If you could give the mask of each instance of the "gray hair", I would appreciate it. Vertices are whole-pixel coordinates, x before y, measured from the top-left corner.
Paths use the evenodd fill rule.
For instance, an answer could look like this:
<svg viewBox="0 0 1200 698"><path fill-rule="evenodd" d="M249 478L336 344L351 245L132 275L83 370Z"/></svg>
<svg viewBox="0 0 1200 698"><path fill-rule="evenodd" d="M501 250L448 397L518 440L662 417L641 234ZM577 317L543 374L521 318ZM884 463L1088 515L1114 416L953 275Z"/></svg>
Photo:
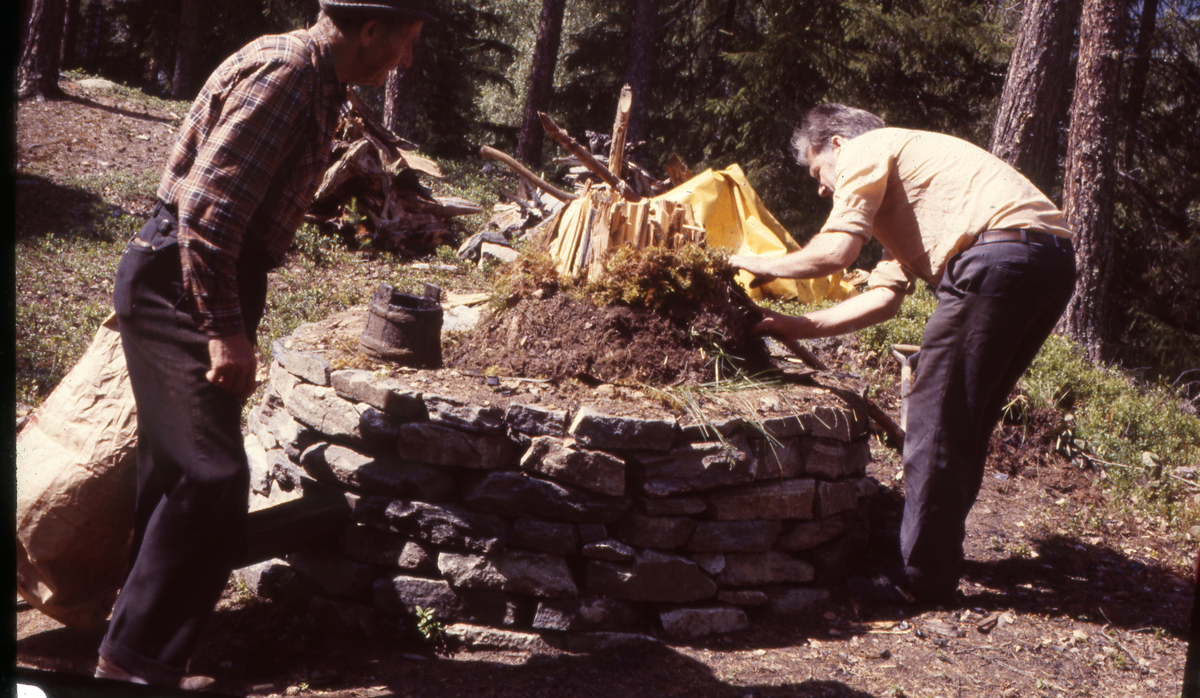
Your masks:
<svg viewBox="0 0 1200 698"><path fill-rule="evenodd" d="M794 131L791 143L797 163L802 166L808 167L808 152L810 147L815 154L829 149L833 135L839 135L846 139L850 139L871 131L886 127L885 122L878 116L870 112L836 103L824 103L813 108L805 116L800 126Z"/></svg>

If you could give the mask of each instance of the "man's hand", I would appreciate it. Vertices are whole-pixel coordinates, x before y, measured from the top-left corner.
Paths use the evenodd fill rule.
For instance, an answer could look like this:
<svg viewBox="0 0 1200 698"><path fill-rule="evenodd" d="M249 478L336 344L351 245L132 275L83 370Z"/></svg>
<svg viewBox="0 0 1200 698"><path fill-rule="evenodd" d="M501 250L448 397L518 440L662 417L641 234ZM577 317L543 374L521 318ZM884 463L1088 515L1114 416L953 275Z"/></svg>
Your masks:
<svg viewBox="0 0 1200 698"><path fill-rule="evenodd" d="M763 319L752 329L755 334L764 334L787 340L807 339L811 337L811 333L815 328L810 319L805 316L789 316L765 308L759 307Z"/></svg>
<svg viewBox="0 0 1200 698"><path fill-rule="evenodd" d="M256 388L255 378L257 366L257 360L253 346L243 332L230 335L210 338L208 346L211 367L206 376L209 381L240 401L248 399L254 392Z"/></svg>

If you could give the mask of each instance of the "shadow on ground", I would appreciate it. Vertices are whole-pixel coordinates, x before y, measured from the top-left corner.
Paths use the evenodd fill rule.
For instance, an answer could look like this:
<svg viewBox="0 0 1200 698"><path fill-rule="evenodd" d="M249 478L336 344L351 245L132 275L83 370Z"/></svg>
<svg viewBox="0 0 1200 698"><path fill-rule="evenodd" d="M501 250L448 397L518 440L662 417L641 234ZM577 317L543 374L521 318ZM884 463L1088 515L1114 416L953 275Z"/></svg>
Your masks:
<svg viewBox="0 0 1200 698"><path fill-rule="evenodd" d="M82 188L67 186L41 176L18 172L16 178L16 189L15 206L17 239L33 239L53 235L60 238L75 239L95 239L111 241L111 235L102 232L103 226L96 225L104 218L112 218L128 214L125 210Z"/></svg>
<svg viewBox="0 0 1200 698"><path fill-rule="evenodd" d="M170 117L158 116L147 113L135 111L101 103L81 95L68 94L63 97L63 101L69 101L88 108L104 111L116 115L150 122L166 124L174 123L177 119Z"/></svg>
<svg viewBox="0 0 1200 698"><path fill-rule="evenodd" d="M1144 562L1102 545L1093 545L1069 536L1049 536L1035 539L1037 558L1021 556L990 562L968 562L965 578L994 591L969 596L969 603L987 608L1014 608L1055 616L1067 616L1104 623L1127 630L1160 629L1179 639L1187 639L1194 591L1188 580L1180 578L1171 567L1153 562Z"/></svg>
<svg viewBox="0 0 1200 698"><path fill-rule="evenodd" d="M334 636L313 631L281 604L264 603L217 613L192 670L222 677L215 689L222 695L261 695L311 692L334 698L403 696L412 697L476 696L494 698L600 698L680 696L690 698L770 698L787 696L805 698L875 698L831 678L785 678L780 685L734 685L715 675L707 665L663 644L588 654L532 654L521 660L486 652L438 656L410 638L372 638ZM88 679L104 629L85 631L61 628L20 639L17 649L22 664L38 667L26 672L36 685L50 687L49 696L115 695L105 683Z"/></svg>

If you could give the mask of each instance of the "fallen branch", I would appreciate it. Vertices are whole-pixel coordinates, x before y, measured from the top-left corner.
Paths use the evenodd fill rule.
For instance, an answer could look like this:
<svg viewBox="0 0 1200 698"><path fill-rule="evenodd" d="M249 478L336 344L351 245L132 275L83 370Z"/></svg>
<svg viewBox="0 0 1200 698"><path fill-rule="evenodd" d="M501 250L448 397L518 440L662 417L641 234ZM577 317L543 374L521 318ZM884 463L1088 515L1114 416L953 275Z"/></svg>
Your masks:
<svg viewBox="0 0 1200 698"><path fill-rule="evenodd" d="M790 351L803 361L807 365L819 371L829 371L828 367L814 354L802 345L797 340L787 339L780 337L776 338Z"/></svg>
<svg viewBox="0 0 1200 698"><path fill-rule="evenodd" d="M373 109L366 105L356 87L346 90L347 99L361 118L364 128L376 138L385 142L391 147L406 150L417 150L418 146L410 141L400 137L385 127L379 120Z"/></svg>
<svg viewBox="0 0 1200 698"><path fill-rule="evenodd" d="M544 112L539 112L539 117L547 134L566 149L580 161L582 165L595 174L628 201L636 202L643 200L625 182L617 177L607 168L596 160L594 156L560 127Z"/></svg>
<svg viewBox="0 0 1200 698"><path fill-rule="evenodd" d="M885 411L871 400L850 390L829 386L824 386L845 399L852 395L863 402L870 418L881 428L898 451L903 452L903 447L905 432ZM785 347L811 367L820 371L829 371L828 367L814 354L795 340L781 338L777 338Z"/></svg>
<svg viewBox="0 0 1200 698"><path fill-rule="evenodd" d="M486 159L494 159L504 163L533 184L557 199L565 203L579 198L578 195L560 190L546 182L526 168L513 158L503 152L488 146L483 146L480 151L480 156Z"/></svg>

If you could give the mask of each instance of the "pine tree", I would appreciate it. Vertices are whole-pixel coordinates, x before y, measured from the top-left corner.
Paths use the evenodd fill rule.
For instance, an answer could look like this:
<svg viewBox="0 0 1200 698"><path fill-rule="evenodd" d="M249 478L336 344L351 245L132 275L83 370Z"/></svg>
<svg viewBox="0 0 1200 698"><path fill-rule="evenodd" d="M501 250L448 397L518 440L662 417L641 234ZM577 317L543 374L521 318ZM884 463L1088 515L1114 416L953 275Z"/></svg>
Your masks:
<svg viewBox="0 0 1200 698"><path fill-rule="evenodd" d="M412 140L415 136L419 103L420 81L422 73L422 48L419 44L413 48L412 65L408 68L398 68L389 73L385 87L383 122L386 127L400 137Z"/></svg>
<svg viewBox="0 0 1200 698"><path fill-rule="evenodd" d="M548 111L554 82L554 75L558 59L566 0L544 0L538 22L537 40L534 49L516 154L517 158L536 168L541 166L543 141L543 129L537 113Z"/></svg>
<svg viewBox="0 0 1200 698"><path fill-rule="evenodd" d="M1150 49L1156 29L1159 0L1143 0L1141 18L1137 43L1134 49L1129 84L1129 94L1126 101L1125 115L1126 121L1126 131L1124 141L1124 165L1127 170L1133 167L1138 125L1141 117L1151 60Z"/></svg>
<svg viewBox="0 0 1200 698"><path fill-rule="evenodd" d="M1077 341L1091 360L1100 361L1109 356L1113 338L1110 286L1114 265L1113 195L1117 176L1115 157L1123 131L1119 105L1123 49L1122 32L1128 0L1083 0L1078 68L1072 106L1067 168L1064 178L1064 212L1075 233L1075 244L1079 270L1075 293L1059 326Z"/></svg>
<svg viewBox="0 0 1200 698"><path fill-rule="evenodd" d="M1081 0L1029 0L1025 6L1017 39L1010 58L1008 71L989 147L990 151L1023 173L1046 194L1053 192L1058 173L1060 130L1066 116L1073 77L1069 71Z"/></svg>
<svg viewBox="0 0 1200 698"><path fill-rule="evenodd" d="M648 134L648 111L653 99L650 89L655 70L655 46L659 23L658 10L658 0L633 0L634 5L632 25L630 31L628 58L628 65L625 76L625 82L632 88L633 100L628 129L628 142L644 141Z"/></svg>
<svg viewBox="0 0 1200 698"><path fill-rule="evenodd" d="M200 0L180 0L180 18L174 67L174 73L171 86L171 96L177 99L184 99L193 96L197 42L199 32L198 19Z"/></svg>
<svg viewBox="0 0 1200 698"><path fill-rule="evenodd" d="M66 0L33 0L26 38L17 72L17 90L19 99L34 98L40 100L61 98L63 94L58 82L61 59L62 40L66 7Z"/></svg>

